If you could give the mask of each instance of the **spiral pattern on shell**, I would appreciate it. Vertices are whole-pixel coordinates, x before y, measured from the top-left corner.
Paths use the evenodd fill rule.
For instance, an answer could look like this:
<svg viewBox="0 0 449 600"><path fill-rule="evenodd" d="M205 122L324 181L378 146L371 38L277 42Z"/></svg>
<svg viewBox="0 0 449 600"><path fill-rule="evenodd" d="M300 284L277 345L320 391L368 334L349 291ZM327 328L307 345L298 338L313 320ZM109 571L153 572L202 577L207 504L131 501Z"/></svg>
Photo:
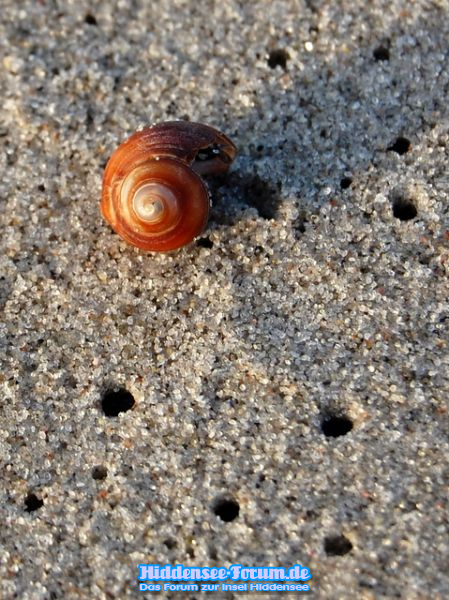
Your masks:
<svg viewBox="0 0 449 600"><path fill-rule="evenodd" d="M203 231L207 223L210 204L209 192L200 175L217 174L226 172L236 153L236 147L223 133L201 123L175 122L160 123L136 133L118 147L109 160L104 173L101 212L117 233L129 243L145 250L163 252L173 250L189 243Z"/></svg>

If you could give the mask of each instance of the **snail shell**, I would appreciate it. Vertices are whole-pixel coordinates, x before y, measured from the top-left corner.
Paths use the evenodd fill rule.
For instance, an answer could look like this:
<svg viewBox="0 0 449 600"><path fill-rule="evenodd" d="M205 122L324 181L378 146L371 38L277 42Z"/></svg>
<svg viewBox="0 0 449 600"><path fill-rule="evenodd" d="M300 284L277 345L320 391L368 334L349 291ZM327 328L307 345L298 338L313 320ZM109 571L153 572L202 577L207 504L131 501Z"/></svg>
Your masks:
<svg viewBox="0 0 449 600"><path fill-rule="evenodd" d="M133 245L148 251L170 251L187 244L202 232L207 223L210 204L209 191L200 175L219 174L226 172L236 155L236 148L229 138L214 128L198 123L175 121L158 124L135 133L115 150L107 164L104 175L101 208L103 216L120 236Z"/></svg>

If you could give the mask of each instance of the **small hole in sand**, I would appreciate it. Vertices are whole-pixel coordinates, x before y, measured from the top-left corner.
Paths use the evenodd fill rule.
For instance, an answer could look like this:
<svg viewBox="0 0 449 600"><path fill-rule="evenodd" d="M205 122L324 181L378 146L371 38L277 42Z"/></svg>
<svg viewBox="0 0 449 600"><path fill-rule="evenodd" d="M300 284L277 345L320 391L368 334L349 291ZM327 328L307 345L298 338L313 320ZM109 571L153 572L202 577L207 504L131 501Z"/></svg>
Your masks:
<svg viewBox="0 0 449 600"><path fill-rule="evenodd" d="M407 138L400 136L395 141L392 145L387 148L388 151L391 151L396 153L400 155L402 155L408 152L409 151L411 147L411 143Z"/></svg>
<svg viewBox="0 0 449 600"><path fill-rule="evenodd" d="M94 15L90 13L87 13L85 16L84 20L86 24L94 26L97 26L97 21Z"/></svg>
<svg viewBox="0 0 449 600"><path fill-rule="evenodd" d="M116 390L109 390L104 393L101 404L104 414L109 417L115 417L122 412L126 412L134 407L135 403L134 397L130 392L123 388Z"/></svg>
<svg viewBox="0 0 449 600"><path fill-rule="evenodd" d="M289 60L289 55L286 50L282 49L274 49L269 52L267 63L268 62L269 68L274 69L278 66L285 70L287 65L287 61Z"/></svg>
<svg viewBox="0 0 449 600"><path fill-rule="evenodd" d="M388 61L390 58L390 52L388 47L384 45L380 45L374 49L373 52L373 56L376 61Z"/></svg>
<svg viewBox="0 0 449 600"><path fill-rule="evenodd" d="M106 467L101 465L96 465L92 470L92 475L93 479L98 480L104 480L107 476L108 472Z"/></svg>
<svg viewBox="0 0 449 600"><path fill-rule="evenodd" d="M215 515L219 517L222 521L226 522L230 522L236 519L239 515L240 509L239 505L237 501L231 498L219 498L214 502L213 507L213 511Z"/></svg>
<svg viewBox="0 0 449 600"><path fill-rule="evenodd" d="M327 416L322 420L321 427L322 431L326 437L339 437L345 435L353 429L353 425L352 421L348 418L344 416Z"/></svg>
<svg viewBox="0 0 449 600"><path fill-rule="evenodd" d="M39 499L34 493L30 493L25 499L25 507L26 512L33 512L37 510L43 506L44 504L43 500Z"/></svg>
<svg viewBox="0 0 449 600"><path fill-rule="evenodd" d="M398 197L394 199L392 204L393 216L403 221L411 220L417 217L417 209L413 202L406 198Z"/></svg>
<svg viewBox="0 0 449 600"><path fill-rule="evenodd" d="M348 553L352 550L353 546L351 542L343 535L334 535L328 536L324 539L324 547L325 553L329 556L342 556Z"/></svg>
<svg viewBox="0 0 449 600"><path fill-rule="evenodd" d="M175 539L171 538L168 538L163 541L164 545L170 550L172 550L176 548L177 546L177 542Z"/></svg>
<svg viewBox="0 0 449 600"><path fill-rule="evenodd" d="M209 237L204 237L197 239L196 243L198 247L211 249L212 248L214 244L213 241L210 240Z"/></svg>

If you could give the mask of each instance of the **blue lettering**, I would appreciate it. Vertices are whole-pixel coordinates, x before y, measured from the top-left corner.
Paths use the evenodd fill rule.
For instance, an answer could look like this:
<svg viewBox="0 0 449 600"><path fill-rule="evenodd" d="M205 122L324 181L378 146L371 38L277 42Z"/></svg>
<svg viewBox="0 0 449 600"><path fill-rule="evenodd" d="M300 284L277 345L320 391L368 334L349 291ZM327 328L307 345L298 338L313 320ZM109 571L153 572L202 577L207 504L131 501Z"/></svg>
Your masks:
<svg viewBox="0 0 449 600"><path fill-rule="evenodd" d="M154 567L158 567L160 565L150 565L142 564L138 566L140 570L139 580L151 580L155 579Z"/></svg>
<svg viewBox="0 0 449 600"><path fill-rule="evenodd" d="M201 587L201 591L216 591L219 589L220 585L221 584L203 584Z"/></svg>
<svg viewBox="0 0 449 600"><path fill-rule="evenodd" d="M171 579L174 580L182 580L183 578L183 566L182 564L178 564L172 569L171 574Z"/></svg>
<svg viewBox="0 0 449 600"><path fill-rule="evenodd" d="M229 570L231 573L230 577L231 577L232 580L235 580L240 578L240 572L242 568L242 565L238 564L236 564L231 566L230 566Z"/></svg>
<svg viewBox="0 0 449 600"><path fill-rule="evenodd" d="M289 578L293 580L304 581L310 580L312 576L309 569L305 567L301 567L301 564L297 564L295 565L289 569Z"/></svg>
<svg viewBox="0 0 449 600"><path fill-rule="evenodd" d="M294 565L287 570L282 567L244 567L240 564L233 564L227 569L223 567L185 567L179 563L174 566L167 564L162 566L158 564L139 564L139 581L153 581L157 580L168 581L201 581L199 580L223 581L229 579L234 581L238 580L243 581L275 583L284 581L301 582L310 580L312 576L309 569L298 564ZM276 589L277 588L253 588L267 590Z"/></svg>
<svg viewBox="0 0 449 600"><path fill-rule="evenodd" d="M170 580L171 578L171 565L167 564L160 570L160 573L159 578L163 580Z"/></svg>
<svg viewBox="0 0 449 600"><path fill-rule="evenodd" d="M277 568L273 567L269 567L268 569L264 569L264 572L266 572L265 576L263 578L269 581L277 581L286 579L286 572L284 568L282 567Z"/></svg>
<svg viewBox="0 0 449 600"><path fill-rule="evenodd" d="M159 591L161 590L161 586L159 584L147 583L140 582L139 585L139 591Z"/></svg>

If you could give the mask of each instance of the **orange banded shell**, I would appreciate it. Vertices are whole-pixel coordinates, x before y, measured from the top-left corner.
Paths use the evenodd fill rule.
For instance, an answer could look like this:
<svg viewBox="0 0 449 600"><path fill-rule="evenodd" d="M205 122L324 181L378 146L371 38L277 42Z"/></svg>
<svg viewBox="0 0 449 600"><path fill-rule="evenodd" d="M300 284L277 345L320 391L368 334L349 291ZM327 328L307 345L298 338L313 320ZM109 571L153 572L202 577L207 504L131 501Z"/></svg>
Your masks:
<svg viewBox="0 0 449 600"><path fill-rule="evenodd" d="M207 223L210 204L209 192L200 175L225 173L236 155L236 148L229 138L214 128L198 123L176 121L158 124L136 133L118 147L109 160L104 173L101 210L104 217L121 237L131 244L145 250L162 252L176 249L189 243L203 231Z"/></svg>

